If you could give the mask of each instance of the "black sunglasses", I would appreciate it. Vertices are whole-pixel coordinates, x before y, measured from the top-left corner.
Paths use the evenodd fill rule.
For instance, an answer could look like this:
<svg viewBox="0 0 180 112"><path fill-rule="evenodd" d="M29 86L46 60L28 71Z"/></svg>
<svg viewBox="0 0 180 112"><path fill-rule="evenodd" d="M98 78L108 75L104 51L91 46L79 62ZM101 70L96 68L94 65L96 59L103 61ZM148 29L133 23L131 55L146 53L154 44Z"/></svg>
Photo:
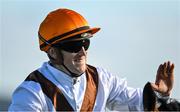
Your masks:
<svg viewBox="0 0 180 112"><path fill-rule="evenodd" d="M79 52L82 48L83 46L85 50L88 50L90 43L90 39L86 38L87 39L84 39L76 41L72 41L64 42L52 45L55 47L61 48L63 50L71 53L75 53Z"/></svg>

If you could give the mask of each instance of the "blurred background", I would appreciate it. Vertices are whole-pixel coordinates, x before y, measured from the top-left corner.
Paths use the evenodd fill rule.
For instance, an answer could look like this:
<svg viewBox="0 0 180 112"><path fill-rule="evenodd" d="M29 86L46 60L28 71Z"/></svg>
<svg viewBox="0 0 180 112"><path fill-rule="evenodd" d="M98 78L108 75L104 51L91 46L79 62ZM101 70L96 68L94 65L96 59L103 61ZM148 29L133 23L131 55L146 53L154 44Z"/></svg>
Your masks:
<svg viewBox="0 0 180 112"><path fill-rule="evenodd" d="M168 60L172 61L175 65L175 83L171 97L178 99L180 99L180 81L177 80L180 79L180 0L0 0L0 110L6 110L11 100L11 96L16 87L24 81L28 74L41 66L44 61L49 61L45 53L39 50L38 35L38 29L40 24L49 12L59 8L67 8L75 10L84 16L92 27L101 27L101 29L91 40L91 45L88 54L88 63L95 66L99 66L104 68L116 75L123 78L126 77L129 86L136 88L143 88L148 81L154 82L158 66Z"/></svg>

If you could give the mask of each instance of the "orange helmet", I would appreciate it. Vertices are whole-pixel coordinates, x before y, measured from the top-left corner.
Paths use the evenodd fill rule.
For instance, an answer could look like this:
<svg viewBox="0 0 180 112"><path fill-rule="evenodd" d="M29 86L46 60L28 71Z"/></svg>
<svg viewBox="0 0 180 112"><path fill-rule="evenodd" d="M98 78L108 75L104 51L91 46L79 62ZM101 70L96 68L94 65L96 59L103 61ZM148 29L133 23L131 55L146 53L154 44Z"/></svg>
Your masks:
<svg viewBox="0 0 180 112"><path fill-rule="evenodd" d="M68 39L74 36L84 33L89 32L93 34L100 30L100 28L90 28L87 21L78 13L72 10L66 9L58 9L54 11L49 13L45 19L40 25L38 35L39 33L39 39L40 49L43 51L47 51L50 47L51 45L62 41L63 40Z"/></svg>

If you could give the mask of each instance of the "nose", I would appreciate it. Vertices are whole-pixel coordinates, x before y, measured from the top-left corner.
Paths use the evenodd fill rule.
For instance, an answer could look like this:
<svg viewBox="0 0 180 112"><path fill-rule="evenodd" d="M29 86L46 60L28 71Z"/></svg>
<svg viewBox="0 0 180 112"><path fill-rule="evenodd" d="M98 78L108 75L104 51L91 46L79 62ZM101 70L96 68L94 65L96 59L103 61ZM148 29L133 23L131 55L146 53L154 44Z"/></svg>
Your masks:
<svg viewBox="0 0 180 112"><path fill-rule="evenodd" d="M77 53L80 55L86 55L86 51L84 47L82 47L80 51Z"/></svg>

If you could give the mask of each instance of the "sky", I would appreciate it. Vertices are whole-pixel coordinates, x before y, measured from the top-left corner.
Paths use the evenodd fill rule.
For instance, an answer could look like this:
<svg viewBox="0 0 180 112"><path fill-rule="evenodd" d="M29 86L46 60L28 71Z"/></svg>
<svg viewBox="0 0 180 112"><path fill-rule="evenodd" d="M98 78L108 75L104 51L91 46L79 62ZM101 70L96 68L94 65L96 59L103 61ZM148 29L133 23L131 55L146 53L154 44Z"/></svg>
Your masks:
<svg viewBox="0 0 180 112"><path fill-rule="evenodd" d="M90 48L88 51L88 63L92 65L102 67L106 69L121 78L126 78L129 86L136 88L143 88L147 81L154 82L158 66L168 60L175 64L175 83L171 97L180 99L180 81L177 80L180 79L180 0L24 0L0 0L0 67L0 98L11 98L11 96L16 87L22 83L28 74L40 67L48 59L45 53L39 50L38 35L38 29L40 24L49 12L59 8L68 8L77 11L86 18L91 27L100 27L101 29L91 40Z"/></svg>

